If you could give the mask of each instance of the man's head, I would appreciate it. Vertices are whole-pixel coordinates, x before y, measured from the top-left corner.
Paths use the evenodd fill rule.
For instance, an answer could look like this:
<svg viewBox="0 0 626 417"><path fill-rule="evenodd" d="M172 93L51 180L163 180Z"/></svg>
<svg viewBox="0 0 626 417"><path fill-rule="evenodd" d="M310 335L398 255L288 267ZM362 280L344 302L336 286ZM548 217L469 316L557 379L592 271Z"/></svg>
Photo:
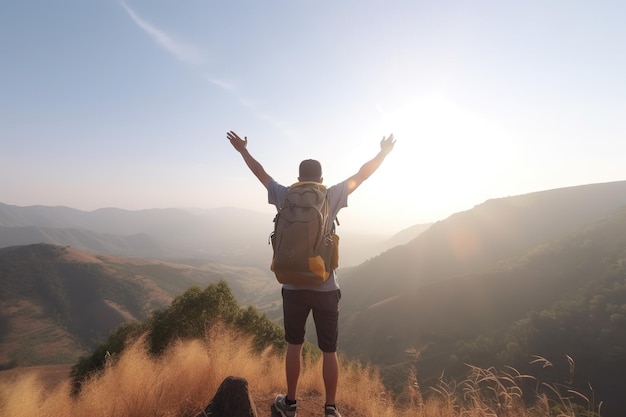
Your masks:
<svg viewBox="0 0 626 417"><path fill-rule="evenodd" d="M313 181L321 183L323 179L322 176L322 170L321 165L318 160L308 159L301 162L299 168L299 175L298 180L302 182L307 181Z"/></svg>

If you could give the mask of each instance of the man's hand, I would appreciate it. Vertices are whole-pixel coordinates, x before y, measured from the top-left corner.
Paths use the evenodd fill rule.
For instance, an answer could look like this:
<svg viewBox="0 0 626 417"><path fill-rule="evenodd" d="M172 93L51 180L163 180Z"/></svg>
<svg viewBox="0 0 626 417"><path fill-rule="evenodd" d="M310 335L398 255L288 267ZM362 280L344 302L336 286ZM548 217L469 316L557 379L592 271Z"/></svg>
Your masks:
<svg viewBox="0 0 626 417"><path fill-rule="evenodd" d="M266 189L269 187L269 183L272 181L272 177L266 172L261 164L253 158L247 150L247 137L241 139L234 131L229 131L227 134L227 138L235 149L240 153L248 167L252 172L260 181L264 185Z"/></svg>
<svg viewBox="0 0 626 417"><path fill-rule="evenodd" d="M241 139L235 132L231 131L227 132L227 138L235 149L240 153L241 153L246 149L247 145L247 137L244 137L244 139Z"/></svg>
<svg viewBox="0 0 626 417"><path fill-rule="evenodd" d="M384 136L380 143L381 151L384 155L388 155L392 150L395 144L394 136L395 135L391 134L386 138Z"/></svg>

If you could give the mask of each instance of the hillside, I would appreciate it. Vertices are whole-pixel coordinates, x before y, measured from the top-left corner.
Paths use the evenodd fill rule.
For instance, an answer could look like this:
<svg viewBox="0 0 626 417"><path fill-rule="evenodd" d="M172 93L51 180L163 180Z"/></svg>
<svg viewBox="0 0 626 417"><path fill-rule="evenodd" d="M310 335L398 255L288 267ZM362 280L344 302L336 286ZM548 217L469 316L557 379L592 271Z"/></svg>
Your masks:
<svg viewBox="0 0 626 417"><path fill-rule="evenodd" d="M43 244L0 248L0 353L0 367L5 367L72 362L104 340L112 329L129 320L144 320L153 310L167 306L174 297L194 285L204 286L224 279L229 281L236 297L243 305L254 304L271 308L279 303L279 286L266 278L265 273L250 267L239 267L208 263L195 266L158 261L97 255L70 248Z"/></svg>
<svg viewBox="0 0 626 417"><path fill-rule="evenodd" d="M466 362L484 366L509 365L527 371L534 354L547 358L558 368L558 375L568 374L567 354L575 361L577 388L593 384L596 396L603 399L608 410L625 409L626 405L614 391L626 356L621 346L626 345L626 321L622 321L626 301L626 182L549 191L490 201L438 223L408 244L391 250L343 275L344 313L342 320L343 337L339 346L350 356L363 358L383 367L388 384L404 376L409 368L416 367L420 382L426 386L443 372L455 376ZM420 351L417 359L405 354L408 347Z"/></svg>
<svg viewBox="0 0 626 417"><path fill-rule="evenodd" d="M285 391L283 357L273 352L254 353L251 339L225 331L213 332L207 340L193 340L175 344L160 357L149 356L142 345L133 345L109 364L100 375L87 381L79 395L70 395L71 381L58 375L59 368L33 368L0 372L0 415L9 417L54 416L72 417L197 416L206 407L224 379L230 376L245 378L258 416L269 416L271 403L276 394ZM486 371L484 376L495 378L473 386L469 378L447 392L423 391L413 385L404 396L393 398L382 383L375 369L342 359L340 367L337 401L341 414L354 417L461 417L485 415L497 415L501 417L552 417L551 408L558 409L570 417L575 410L586 411L589 406L582 400L572 404L569 400L550 399L534 392L528 404L520 402L517 380L507 380L503 374L498 381L497 376ZM315 417L320 415L324 401L320 357L304 362L299 386L298 417ZM565 393L568 386L556 387L557 392ZM598 404L593 404L588 408L595 410ZM494 392L505 399L499 401Z"/></svg>
<svg viewBox="0 0 626 417"><path fill-rule="evenodd" d="M114 415L119 417L141 415L196 416L206 406L223 378L234 375L246 379L259 415L269 415L272 400L277 393L284 392L284 332L280 326L252 308L240 308L226 282L222 281L204 288L193 287L175 298L168 308L154 312L148 320L121 326L91 356L82 358L71 370L72 381L68 380L63 367L32 367L0 372L0 414L14 417L38 415L44 410L46 415ZM339 378L338 403L343 413L355 416L383 415L388 416L456 417L471 415L496 415L504 417L549 417L557 409L566 415L573 415L574 411L589 411L601 408L594 402L565 398L570 383L557 382L522 392L523 381L536 378L489 368L466 367L464 379L456 382L441 378L436 390L422 390L411 375L403 382L404 390L396 396L383 385L377 370L341 356ZM319 349L305 343L298 397L298 416L318 416L324 399L321 356ZM33 373L39 373L41 383L33 377ZM106 401L113 396L116 401Z"/></svg>
<svg viewBox="0 0 626 417"><path fill-rule="evenodd" d="M345 304L356 303L357 310L437 280L489 270L499 261L523 255L535 247L572 232L626 204L626 181L596 184L551 190L491 200L437 222L406 245L398 246L342 275L342 287L346 293Z"/></svg>

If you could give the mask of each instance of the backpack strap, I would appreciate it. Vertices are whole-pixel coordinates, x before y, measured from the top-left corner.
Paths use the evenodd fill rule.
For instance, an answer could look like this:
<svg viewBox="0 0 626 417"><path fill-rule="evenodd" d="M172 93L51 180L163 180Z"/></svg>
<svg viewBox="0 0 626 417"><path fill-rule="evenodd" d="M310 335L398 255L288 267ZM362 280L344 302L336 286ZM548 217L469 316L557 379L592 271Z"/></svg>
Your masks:
<svg viewBox="0 0 626 417"><path fill-rule="evenodd" d="M314 184L327 191L327 187L324 185L316 181L300 181L290 185L288 188L290 189L296 187L309 184ZM338 218L336 216L332 223L332 226L330 232L334 234L336 230L336 226L341 226ZM326 225L328 221L329 211L329 207L328 196L326 196L326 213L324 213L325 223Z"/></svg>
<svg viewBox="0 0 626 417"><path fill-rule="evenodd" d="M327 188L326 186L319 182L315 181L300 181L302 182L298 182L294 183L287 188L292 188L303 185L310 184L316 185L320 188L326 190Z"/></svg>

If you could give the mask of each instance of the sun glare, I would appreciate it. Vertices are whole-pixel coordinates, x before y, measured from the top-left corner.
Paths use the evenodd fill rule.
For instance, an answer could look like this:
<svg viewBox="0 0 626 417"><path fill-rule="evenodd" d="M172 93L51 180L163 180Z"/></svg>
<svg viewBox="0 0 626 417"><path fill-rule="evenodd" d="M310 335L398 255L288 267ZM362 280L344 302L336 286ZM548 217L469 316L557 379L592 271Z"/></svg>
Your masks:
<svg viewBox="0 0 626 417"><path fill-rule="evenodd" d="M492 187L500 180L502 172L506 169L514 153L510 145L511 141L507 134L480 115L442 96L435 95L423 97L396 109L379 109L381 116L381 131L393 132L397 140L392 163L385 167L382 180L391 187L393 193L409 200L405 202L407 209L424 207L425 204L432 205L443 199L447 199L446 206L451 199L461 201L479 191ZM406 193L408 181L415 183L413 193ZM468 204L476 204L481 201L473 201Z"/></svg>

